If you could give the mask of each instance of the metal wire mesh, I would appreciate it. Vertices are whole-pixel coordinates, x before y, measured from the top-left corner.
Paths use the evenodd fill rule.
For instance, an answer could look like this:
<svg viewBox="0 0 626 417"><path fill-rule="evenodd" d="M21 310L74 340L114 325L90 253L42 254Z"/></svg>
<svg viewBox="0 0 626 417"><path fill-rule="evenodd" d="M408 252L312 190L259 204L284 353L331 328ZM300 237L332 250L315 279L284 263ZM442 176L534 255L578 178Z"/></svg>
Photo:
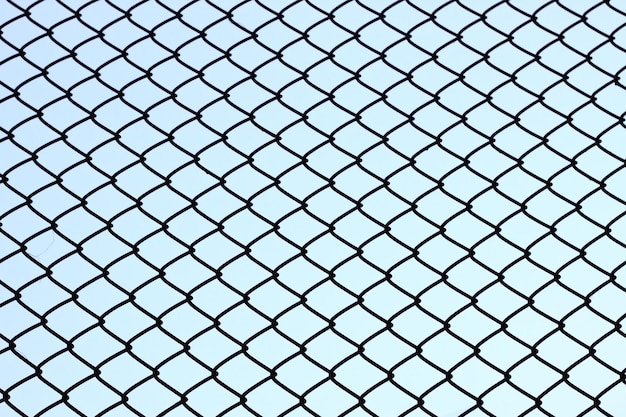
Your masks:
<svg viewBox="0 0 626 417"><path fill-rule="evenodd" d="M545 1L220 1L1 1L0 6L0 126L3 138L0 142L0 412L1 416L252 415L619 415L626 412L625 251L626 226L624 88L620 76L626 66L626 14L619 2Z"/></svg>

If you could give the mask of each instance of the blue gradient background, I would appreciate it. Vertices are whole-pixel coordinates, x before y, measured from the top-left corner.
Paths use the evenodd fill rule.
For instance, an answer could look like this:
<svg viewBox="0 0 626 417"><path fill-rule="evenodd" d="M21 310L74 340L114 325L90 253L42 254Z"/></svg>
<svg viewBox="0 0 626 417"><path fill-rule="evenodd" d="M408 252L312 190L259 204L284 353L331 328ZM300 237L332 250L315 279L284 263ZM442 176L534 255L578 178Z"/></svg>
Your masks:
<svg viewBox="0 0 626 417"><path fill-rule="evenodd" d="M29 8L29 18L8 1L0 2L2 21L0 126L7 137L0 142L1 256L15 254L0 264L0 390L33 376L9 392L11 403L30 416L62 398L34 376L33 366L41 366L43 378L69 395L69 403L90 416L121 400L103 381L128 395L128 404L143 415L157 415L179 399L165 384L183 392L211 374L197 362L218 368L218 382L211 378L187 394L189 406L202 416L216 415L239 401L220 382L241 393L265 378L267 382L246 394L247 406L263 416L277 415L298 402L279 383L301 395L334 371L334 380L360 395L381 382L365 399L366 408L377 415L398 415L416 403L387 379L386 371L393 369L393 381L418 396L439 383L423 400L434 415L459 415L476 404L455 385L476 396L501 383L483 398L483 407L494 415L520 415L535 402L504 383L503 372L510 370L510 382L536 397L562 378L549 364L563 371L589 351L556 329L561 319L567 332L590 346L626 315L624 263L626 221L619 217L605 234L603 227L624 212L624 170L623 86L625 14L614 1L591 8L589 2L569 1L347 2L245 2L226 18L232 2L145 2L124 15L131 2L41 2ZM602 409L614 416L626 411L626 389L618 374L591 357L567 372L570 378L542 397L542 408L555 415L577 415L594 404L571 385L600 398ZM320 416L338 415L358 402L331 380L306 395L306 405ZM625 369L623 333L613 333L593 347L597 357L616 370ZM498 329L505 319L508 332L530 346L551 331L555 333L537 346L538 356L509 369L532 350ZM43 416L75 415L62 403ZM134 415L121 404L106 416ZM189 356L167 333L190 343ZM585 306L564 320L590 294L593 311ZM305 343L307 356L299 354L277 367ZM251 357L276 371L275 381ZM193 415L181 405L167 415ZM0 402L0 416L18 415ZM575 249L595 240L582 258ZM250 415L241 405L226 415ZM531 296L535 304L509 317L526 303ZM220 319L218 327L198 310ZM581 204L579 212L559 196ZM480 343L480 357L473 355L471 346ZM302 407L289 415L310 415ZM135 296L133 303L116 285ZM388 320L393 331L380 332ZM597 105L584 105L593 94ZM359 407L349 415L368 414ZM33 313L45 316L45 327Z"/></svg>

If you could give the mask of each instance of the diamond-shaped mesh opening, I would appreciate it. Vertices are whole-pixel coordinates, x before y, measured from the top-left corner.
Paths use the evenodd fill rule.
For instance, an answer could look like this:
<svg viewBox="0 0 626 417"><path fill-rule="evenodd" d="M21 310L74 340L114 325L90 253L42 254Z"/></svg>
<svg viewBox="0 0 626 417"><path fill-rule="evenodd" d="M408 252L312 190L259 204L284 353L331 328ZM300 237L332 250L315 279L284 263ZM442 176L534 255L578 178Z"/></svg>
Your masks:
<svg viewBox="0 0 626 417"><path fill-rule="evenodd" d="M345 1L149 1L137 2L3 1L0 8L0 416L199 415L621 415L626 408L626 271L626 156L625 133L626 9L616 1Z"/></svg>

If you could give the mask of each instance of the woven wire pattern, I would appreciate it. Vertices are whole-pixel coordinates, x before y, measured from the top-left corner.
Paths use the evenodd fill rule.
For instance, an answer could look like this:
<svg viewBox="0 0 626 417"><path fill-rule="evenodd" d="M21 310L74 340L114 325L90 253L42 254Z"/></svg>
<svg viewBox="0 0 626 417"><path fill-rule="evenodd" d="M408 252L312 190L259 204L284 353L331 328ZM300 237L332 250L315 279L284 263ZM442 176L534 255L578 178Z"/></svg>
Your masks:
<svg viewBox="0 0 626 417"><path fill-rule="evenodd" d="M626 336L622 327L626 313L626 192L624 103L626 96L620 76L626 66L626 10L617 1L282 1L91 1L47 0L35 2L4 0L0 4L0 241L0 414L4 416L249 415L618 415L626 410Z"/></svg>

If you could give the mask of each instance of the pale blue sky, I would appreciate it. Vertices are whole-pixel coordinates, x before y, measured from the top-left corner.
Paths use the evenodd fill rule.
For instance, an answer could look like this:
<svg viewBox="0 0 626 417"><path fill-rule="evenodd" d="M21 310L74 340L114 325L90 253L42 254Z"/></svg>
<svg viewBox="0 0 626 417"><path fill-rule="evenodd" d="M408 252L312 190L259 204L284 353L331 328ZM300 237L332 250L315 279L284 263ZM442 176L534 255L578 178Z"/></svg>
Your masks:
<svg viewBox="0 0 626 417"><path fill-rule="evenodd" d="M626 388L618 373L625 369L625 334L613 331L626 313L624 262L626 232L624 178L624 86L619 82L626 63L626 14L614 1L593 6L581 1L355 1L245 2L225 18L232 2L125 1L67 2L47 0L37 4L0 2L0 129L0 223L0 393L8 390L12 407L34 416L68 393L70 405L89 417L129 397L106 416L158 415L187 395L189 408L180 405L167 415L218 415L238 403L237 392L248 399L226 415L280 415L305 395L307 409L299 407L291 415L338 415L355 406L351 415L399 415L417 404L403 389L423 399L425 406L409 415L459 416L477 404L470 396L482 396L484 410L472 410L470 416L522 414L541 396L542 408L529 415L579 415L599 397L603 411L614 416L626 411ZM61 403L42 415L65 416L75 413ZM0 415L18 415L7 402L0 402ZM365 409L342 386L365 398ZM589 354L590 345L596 353L570 370L575 361ZM598 408L585 415L605 415Z"/></svg>

